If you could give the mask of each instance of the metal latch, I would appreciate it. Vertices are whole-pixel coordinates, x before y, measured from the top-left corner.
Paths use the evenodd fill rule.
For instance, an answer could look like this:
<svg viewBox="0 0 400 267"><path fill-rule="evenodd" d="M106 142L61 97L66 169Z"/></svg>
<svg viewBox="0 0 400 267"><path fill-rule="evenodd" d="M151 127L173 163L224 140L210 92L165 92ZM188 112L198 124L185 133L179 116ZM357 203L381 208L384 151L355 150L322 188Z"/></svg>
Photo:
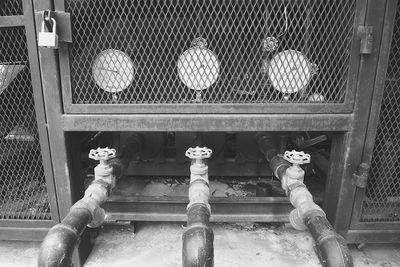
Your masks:
<svg viewBox="0 0 400 267"><path fill-rule="evenodd" d="M360 25L357 30L357 34L360 39L360 54L370 54L372 53L373 45L373 27L371 26L364 26Z"/></svg>
<svg viewBox="0 0 400 267"><path fill-rule="evenodd" d="M365 163L361 163L358 168L356 172L354 173L352 179L353 185L359 188L366 188L369 175L369 171L370 167L369 165Z"/></svg>
<svg viewBox="0 0 400 267"><path fill-rule="evenodd" d="M70 17L70 13L59 11L51 11L47 10L45 11L41 11L35 12L35 17L37 28L39 43L41 37L40 35L44 36L44 35L48 34L51 39L49 40L51 41L55 40L54 35L58 36L57 37L57 43L67 42L68 43L72 43L72 37ZM43 31L45 34L41 34ZM47 30L47 32L44 31Z"/></svg>

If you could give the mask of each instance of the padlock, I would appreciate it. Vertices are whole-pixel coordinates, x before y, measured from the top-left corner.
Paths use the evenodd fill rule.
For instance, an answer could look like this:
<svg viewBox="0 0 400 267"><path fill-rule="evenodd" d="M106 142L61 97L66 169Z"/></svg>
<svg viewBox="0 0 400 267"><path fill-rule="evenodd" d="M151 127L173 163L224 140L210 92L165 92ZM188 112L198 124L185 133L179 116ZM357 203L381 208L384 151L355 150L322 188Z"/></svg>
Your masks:
<svg viewBox="0 0 400 267"><path fill-rule="evenodd" d="M38 35L38 46L41 47L45 47L55 49L59 48L58 47L58 36L56 33L56 20L53 18L51 18L52 22L53 22L52 31L50 32L45 32L45 22L43 21L41 26L41 30Z"/></svg>

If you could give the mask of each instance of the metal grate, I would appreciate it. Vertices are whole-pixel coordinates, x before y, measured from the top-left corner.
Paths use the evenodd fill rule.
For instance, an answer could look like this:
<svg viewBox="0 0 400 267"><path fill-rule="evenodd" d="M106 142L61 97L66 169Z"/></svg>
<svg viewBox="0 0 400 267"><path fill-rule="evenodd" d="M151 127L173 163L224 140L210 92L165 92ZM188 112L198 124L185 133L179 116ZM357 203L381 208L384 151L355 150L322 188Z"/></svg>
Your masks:
<svg viewBox="0 0 400 267"><path fill-rule="evenodd" d="M25 31L23 27L16 27L12 28L0 28L0 219L24 219L47 220L51 219L43 166L36 121L31 80L26 42Z"/></svg>
<svg viewBox="0 0 400 267"><path fill-rule="evenodd" d="M23 11L22 0L4 0L0 1L0 16L6 16L19 15L23 15Z"/></svg>
<svg viewBox="0 0 400 267"><path fill-rule="evenodd" d="M74 104L128 104L247 103L324 103L333 104L344 103L347 90L348 70L355 12L355 0L317 1L307 0L295 1L193 0L189 1L175 0L147 1L141 0L119 0L115 1L95 0L66 0L66 11L72 14L73 43L70 48L70 57L72 100Z"/></svg>
<svg viewBox="0 0 400 267"><path fill-rule="evenodd" d="M365 200L363 201L361 221L365 222L384 221L400 221L400 88L400 2L397 9L396 21L394 29L383 97L372 160L370 177L367 186Z"/></svg>

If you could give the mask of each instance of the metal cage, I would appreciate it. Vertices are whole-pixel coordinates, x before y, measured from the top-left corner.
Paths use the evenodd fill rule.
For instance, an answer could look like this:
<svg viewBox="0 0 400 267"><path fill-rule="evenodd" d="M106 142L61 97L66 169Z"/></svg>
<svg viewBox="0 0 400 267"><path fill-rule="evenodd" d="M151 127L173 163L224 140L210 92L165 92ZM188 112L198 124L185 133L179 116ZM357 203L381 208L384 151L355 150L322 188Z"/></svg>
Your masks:
<svg viewBox="0 0 400 267"><path fill-rule="evenodd" d="M380 111L377 124L376 135L373 148L372 155L370 175L365 193L365 197L362 203L360 222L400 222L400 92L399 88L400 84L400 62L399 58L400 46L400 3L397 6L389 59Z"/></svg>
<svg viewBox="0 0 400 267"><path fill-rule="evenodd" d="M379 69L376 75L374 95L370 106L371 110L363 146L362 161L370 166L369 175L364 177L364 182L357 185L351 222L348 237L353 242L398 242L398 232L400 228L400 160L399 155L400 149L399 136L400 118L400 92L399 88L400 66L398 56L400 45L400 3L396 1L388 1L386 8L387 12L386 28L383 38L384 42L381 49L381 58L378 64Z"/></svg>
<svg viewBox="0 0 400 267"><path fill-rule="evenodd" d="M58 217L57 206L55 202L54 188L52 186L51 163L49 159L49 153L45 128L42 122L44 118L44 109L42 99L40 81L38 77L37 58L33 55L32 41L29 36L33 36L33 27L26 26L24 21L29 21L33 25L33 13L32 4L27 1L10 1L0 2L0 228L5 227L2 231L0 238L8 238L7 233L12 231L3 231L10 227L14 229L17 225L22 228L39 227L49 227ZM35 235L17 237L18 233L10 238L37 239ZM38 224L31 224L35 220Z"/></svg>
<svg viewBox="0 0 400 267"><path fill-rule="evenodd" d="M328 131L333 135L329 170L327 175L324 207L328 217L337 230L352 242L362 240L354 237L364 235L359 230L373 230L377 219L385 223L399 224L389 208L383 217L372 217L371 205L380 202L390 207L395 199L395 193L381 194L395 187L390 172L398 162L392 160L388 165L383 165L385 154L380 151L393 149L395 125L386 116L399 120L395 108L397 102L384 102L381 118L367 196L352 183L351 176L368 153L368 141L374 142L376 125L374 118L384 87L378 82L386 66L388 33L393 21L392 13L395 0L359 0L313 1L309 0L267 1L167 0L155 1L127 0L108 1L104 0L56 0L35 2L36 27L39 32L43 11L55 8L55 17L62 13L63 19L57 20L57 30L61 39L58 52L44 48L38 49L49 134L56 187L63 189L56 192L60 217L64 217L81 189L77 175L72 174L78 157L69 156L68 151L79 151L78 136L83 132L93 131L138 132L258 132ZM165 207L153 200L141 203L128 198L127 206L148 211L150 206L158 208L160 215ZM113 206L119 220L123 217L120 204ZM385 89L385 98L393 100L398 96ZM384 178L375 174L382 168L389 173ZM72 43L65 43L64 33L71 33ZM276 204L270 200L271 214ZM164 203L166 207L173 208L173 203ZM265 202L257 206L263 211ZM70 22L64 18L70 15Z"/></svg>
<svg viewBox="0 0 400 267"><path fill-rule="evenodd" d="M113 112L158 113L178 112L227 113L234 109L241 113L293 112L298 113L315 112L346 113L351 111L354 98L359 60L359 52L353 42L358 38L355 25L363 23L360 9L365 3L358 1L339 0L332 4L328 1L232 1L198 0L185 1L173 0L156 1L124 0L113 1L97 0L83 1L67 0L61 4L71 16L71 22L73 41L69 48L61 50L61 70L63 77L71 77L62 80L66 111L74 113L97 112L108 110Z"/></svg>

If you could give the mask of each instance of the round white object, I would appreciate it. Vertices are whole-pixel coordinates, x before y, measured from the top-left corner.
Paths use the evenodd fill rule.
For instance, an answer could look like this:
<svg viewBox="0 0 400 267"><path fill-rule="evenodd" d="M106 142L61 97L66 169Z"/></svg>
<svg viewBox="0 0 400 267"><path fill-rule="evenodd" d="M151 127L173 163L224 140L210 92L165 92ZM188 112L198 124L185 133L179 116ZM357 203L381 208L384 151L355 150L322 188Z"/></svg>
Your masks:
<svg viewBox="0 0 400 267"><path fill-rule="evenodd" d="M180 55L177 64L177 68L179 77L182 82L189 88L193 90L203 90L207 89L213 85L217 80L219 76L220 68L220 64L216 55L210 50L204 47L195 46L187 50Z"/></svg>
<svg viewBox="0 0 400 267"><path fill-rule="evenodd" d="M136 73L136 67L130 57L125 53L119 50L113 49L107 49L98 54L94 60L92 67L92 76L97 85L102 89L108 92L113 93L120 92L128 88L133 81Z"/></svg>
<svg viewBox="0 0 400 267"><path fill-rule="evenodd" d="M324 102L325 100L325 99L324 95L317 93L315 93L311 95L308 98L308 100L311 102Z"/></svg>
<svg viewBox="0 0 400 267"><path fill-rule="evenodd" d="M269 63L268 71L268 75L271 82L274 88L282 93L287 94L295 93L302 90L306 88L312 77L312 65L309 61L301 52L293 50L285 50L275 55Z"/></svg>

